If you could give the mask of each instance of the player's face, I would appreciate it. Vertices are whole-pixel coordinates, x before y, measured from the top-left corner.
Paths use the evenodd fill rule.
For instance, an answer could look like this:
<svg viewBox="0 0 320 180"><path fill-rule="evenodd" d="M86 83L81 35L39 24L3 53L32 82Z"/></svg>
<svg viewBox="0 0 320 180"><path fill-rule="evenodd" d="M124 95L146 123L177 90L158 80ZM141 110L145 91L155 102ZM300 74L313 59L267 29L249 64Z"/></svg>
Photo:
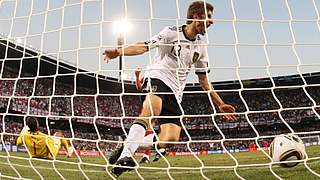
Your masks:
<svg viewBox="0 0 320 180"><path fill-rule="evenodd" d="M213 23L212 14L214 13L211 11L207 11L207 15L205 14L204 14L197 19L201 19L202 21L197 21L196 24L196 29L199 35L200 34L204 35L206 33L206 29L210 27ZM203 21L204 19L206 21Z"/></svg>

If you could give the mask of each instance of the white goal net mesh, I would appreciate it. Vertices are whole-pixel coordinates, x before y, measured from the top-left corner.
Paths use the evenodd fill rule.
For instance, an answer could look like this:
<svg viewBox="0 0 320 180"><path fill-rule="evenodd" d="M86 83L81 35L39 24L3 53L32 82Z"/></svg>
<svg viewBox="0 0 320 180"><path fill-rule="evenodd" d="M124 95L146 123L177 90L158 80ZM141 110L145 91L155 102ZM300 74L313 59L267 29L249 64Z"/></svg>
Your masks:
<svg viewBox="0 0 320 180"><path fill-rule="evenodd" d="M139 56L131 57L127 56L104 63L102 54L106 48L114 48L148 40L166 26L180 26L185 24L187 9L192 0L14 0L1 0L0 6L0 177L4 179L115 179L109 171L114 166L108 163L110 154L123 139L135 118L139 116L142 94L136 91L134 81L134 71L139 66L144 73L146 65L153 61L154 50ZM318 55L320 44L320 0L208 0L215 8L213 16L215 22L206 34L206 44L208 51L210 73L208 77L214 88L225 102L236 107L237 121L225 121L209 97L209 92L202 91L194 75L189 76L182 103L183 112L180 118L182 126L180 140L171 148L166 149L167 153L160 161L136 165L135 170L123 175L123 179L251 179L256 179L258 174L264 179L278 178L320 178L320 140L320 65ZM23 146L17 146L17 140L29 117L36 117L39 122L40 131L53 137L56 132L61 132L74 152L72 157L66 158L66 149L62 148L54 159L32 158L31 152ZM298 135L306 145L306 156L294 170L297 174L280 167L268 155L269 146L274 136L287 133ZM112 26L123 17L132 25L120 27L120 33ZM141 160L142 148L134 155L137 162ZM154 131L159 132L159 127L156 123Z"/></svg>

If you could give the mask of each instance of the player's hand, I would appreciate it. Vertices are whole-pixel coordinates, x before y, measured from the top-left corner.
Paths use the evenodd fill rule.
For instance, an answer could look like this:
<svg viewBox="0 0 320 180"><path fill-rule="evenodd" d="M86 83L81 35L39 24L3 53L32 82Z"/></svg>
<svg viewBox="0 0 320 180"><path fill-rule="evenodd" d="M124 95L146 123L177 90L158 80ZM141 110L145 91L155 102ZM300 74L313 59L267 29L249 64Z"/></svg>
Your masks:
<svg viewBox="0 0 320 180"><path fill-rule="evenodd" d="M72 157L72 156L74 152L72 147L69 147L67 150L66 154L68 158Z"/></svg>
<svg viewBox="0 0 320 180"><path fill-rule="evenodd" d="M233 113L235 112L235 108L231 105L227 104L223 104L219 106L219 111L223 113ZM237 119L235 115L233 114L227 114L223 116L225 117L223 118L226 118L228 120L235 120Z"/></svg>
<svg viewBox="0 0 320 180"><path fill-rule="evenodd" d="M20 134L27 134L27 132L31 129L27 126L23 126L25 127L22 129Z"/></svg>
<svg viewBox="0 0 320 180"><path fill-rule="evenodd" d="M106 49L104 53L102 54L106 57L104 57L104 61L108 63L109 61L110 60L115 58L119 56L120 54L119 49L115 48L113 49Z"/></svg>
<svg viewBox="0 0 320 180"><path fill-rule="evenodd" d="M138 77L139 77L141 72L141 68L136 68L135 72L135 76Z"/></svg>

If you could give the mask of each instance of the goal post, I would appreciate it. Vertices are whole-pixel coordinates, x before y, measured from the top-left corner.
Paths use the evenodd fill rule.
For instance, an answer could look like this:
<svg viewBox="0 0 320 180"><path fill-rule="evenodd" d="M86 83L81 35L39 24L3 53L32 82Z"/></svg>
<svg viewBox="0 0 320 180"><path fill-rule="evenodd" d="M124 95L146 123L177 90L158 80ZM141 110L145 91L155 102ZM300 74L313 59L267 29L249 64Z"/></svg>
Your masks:
<svg viewBox="0 0 320 180"><path fill-rule="evenodd" d="M183 26L186 22L187 9L192 0L66 0L62 1L50 0L45 1L33 0L1 0L0 8L0 177L11 179L47 179L51 178L116 179L109 170L116 166L108 162L111 152L124 143L130 126L140 114L143 96L148 94L136 91L134 70L138 67L142 69L142 74L148 71L147 65L153 62L154 49L140 56L123 56L106 63L103 54L106 48L126 47L135 43L149 40L166 26ZM147 164L139 164L142 148L135 153L136 166L133 171L123 174L124 178L152 179L156 177L160 179L212 179L227 178L250 179L256 178L258 173L267 178L275 178L279 179L297 176L286 169L279 167L279 163L273 161L269 154L269 146L274 137L281 134L294 134L300 137L306 145L306 156L295 169L304 178L320 177L319 165L320 133L320 78L318 52L320 45L319 2L312 0L301 1L291 0L204 0L214 6L213 25L206 30L204 47L206 47L210 72L206 74L214 89L226 103L235 106L237 121L227 121L210 98L210 91L203 91L194 72L196 67L187 67L190 71L181 104L183 112L179 118L181 125L181 134L178 142L173 142L174 146L166 149L168 153L160 161ZM16 142L29 117L37 117L41 133L48 134L47 138L55 138L55 132L61 132L74 152L71 158L64 156L69 152L62 147L55 158L49 159L32 157L32 153L24 146L17 146ZM178 51L186 43L179 40L173 44L158 44ZM121 19L125 19L128 24L114 29L113 25ZM165 116L157 117L152 115L153 119L161 118L168 119L176 117ZM157 123L152 130L157 133L161 130ZM160 152L157 147L151 156ZM162 143L156 140L155 145Z"/></svg>

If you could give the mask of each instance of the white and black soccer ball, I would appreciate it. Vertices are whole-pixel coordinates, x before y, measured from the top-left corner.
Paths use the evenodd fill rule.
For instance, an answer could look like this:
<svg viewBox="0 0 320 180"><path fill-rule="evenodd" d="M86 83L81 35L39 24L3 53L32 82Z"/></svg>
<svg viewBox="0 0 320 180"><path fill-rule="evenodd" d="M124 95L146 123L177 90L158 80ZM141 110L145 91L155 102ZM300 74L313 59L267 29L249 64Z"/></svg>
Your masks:
<svg viewBox="0 0 320 180"><path fill-rule="evenodd" d="M300 160L304 159L305 153L305 148L304 144L300 138L298 136L294 135L279 135L275 137L273 141L270 145L269 153L274 162L291 161ZM280 163L280 166L285 167L293 167L300 163L298 162L287 162L285 163Z"/></svg>

